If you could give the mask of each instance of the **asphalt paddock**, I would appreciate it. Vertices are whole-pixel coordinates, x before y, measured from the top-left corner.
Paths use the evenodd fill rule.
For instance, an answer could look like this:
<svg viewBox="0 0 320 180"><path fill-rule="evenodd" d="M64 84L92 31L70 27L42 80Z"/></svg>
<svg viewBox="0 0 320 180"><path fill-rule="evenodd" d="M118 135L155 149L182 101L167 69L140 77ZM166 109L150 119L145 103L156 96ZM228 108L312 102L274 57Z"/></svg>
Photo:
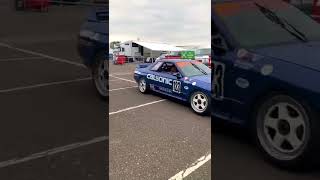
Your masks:
<svg viewBox="0 0 320 180"><path fill-rule="evenodd" d="M0 6L2 25L0 31L0 115L1 122L0 129L0 179L7 180L33 180L76 179L80 180L91 179L106 179L108 163L107 150L108 146L107 127L107 103L98 96L91 80L90 71L81 65L81 60L76 50L77 40L76 38L87 11L86 7L69 6L51 7L48 13L30 12L16 12L3 1Z"/></svg>
<svg viewBox="0 0 320 180"><path fill-rule="evenodd" d="M169 179L173 177L186 177L186 179L211 179L211 118L208 116L200 116L195 114L190 107L183 103L170 98L170 99L155 93L146 94L142 94L138 91L137 86L133 78L133 74L136 64L114 65L110 63L109 89L109 143L109 174L110 179Z"/></svg>
<svg viewBox="0 0 320 180"><path fill-rule="evenodd" d="M258 150L253 139L247 129L230 124L213 121L213 141L214 143L212 149L215 158L212 167L213 169L212 178L222 180L228 179L232 180L234 179L245 180L249 179L270 180L270 179L277 180L315 180L320 179L320 163L315 164L303 170L291 170L291 171L282 169L271 164L264 159Z"/></svg>

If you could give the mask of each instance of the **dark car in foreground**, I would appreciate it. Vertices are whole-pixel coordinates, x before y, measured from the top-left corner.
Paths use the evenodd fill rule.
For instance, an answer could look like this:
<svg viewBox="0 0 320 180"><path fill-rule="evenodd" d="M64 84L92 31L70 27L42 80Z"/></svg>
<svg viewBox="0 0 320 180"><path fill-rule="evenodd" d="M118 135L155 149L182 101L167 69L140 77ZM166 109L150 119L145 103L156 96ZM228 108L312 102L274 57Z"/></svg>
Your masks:
<svg viewBox="0 0 320 180"><path fill-rule="evenodd" d="M211 74L211 70L205 65L197 61L190 60L176 59L162 59L150 64L142 64L138 65L134 73L134 78L138 84L138 88L141 93L146 93L149 91L154 91L189 103L195 113L202 115L207 115L210 111Z"/></svg>
<svg viewBox="0 0 320 180"><path fill-rule="evenodd" d="M240 1L217 2L213 4L212 15L212 47L214 52L213 63L213 91L212 100L213 110L212 115L217 119L239 124L250 128L260 150L267 158L277 165L288 168L294 168L309 164L318 157L319 143L320 121L319 117L320 103L320 86L319 82L320 72L320 25L295 7L279 0L243 0Z"/></svg>
<svg viewBox="0 0 320 180"><path fill-rule="evenodd" d="M98 92L103 98L107 98L108 80L108 61L107 63L108 55L108 25L107 21L108 17L108 11L107 7L101 6L96 7L92 8L86 20L83 24L79 33L78 48L79 53L82 58L83 62L92 72L93 81L96 88Z"/></svg>

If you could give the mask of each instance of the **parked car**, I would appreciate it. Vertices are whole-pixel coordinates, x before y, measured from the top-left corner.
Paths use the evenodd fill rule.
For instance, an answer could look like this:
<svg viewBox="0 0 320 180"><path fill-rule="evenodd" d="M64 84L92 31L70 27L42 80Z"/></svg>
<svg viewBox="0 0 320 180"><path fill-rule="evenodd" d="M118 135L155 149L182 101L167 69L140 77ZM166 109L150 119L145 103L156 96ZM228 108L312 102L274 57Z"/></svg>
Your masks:
<svg viewBox="0 0 320 180"><path fill-rule="evenodd" d="M271 0L250 0L234 1L213 3L212 16L212 47L214 52L213 63L213 82L212 115L217 119L239 124L251 129L261 152L272 162L285 168L294 168L310 164L318 155L320 127L319 115L320 105L320 87L319 83L320 71L320 25L315 21L293 6L283 1Z"/></svg>
<svg viewBox="0 0 320 180"><path fill-rule="evenodd" d="M196 50L195 53L195 60L197 60L201 62L210 67L211 65L211 48L200 48Z"/></svg>
<svg viewBox="0 0 320 180"><path fill-rule="evenodd" d="M98 92L103 98L107 98L108 80L108 62L107 62L109 54L108 53L108 25L107 21L108 17L108 9L105 7L95 7L91 9L89 14L86 20L81 27L80 34L79 32L78 50L81 57L82 57L83 63L85 65L92 71L92 76L94 84Z"/></svg>
<svg viewBox="0 0 320 180"><path fill-rule="evenodd" d="M138 88L141 93L146 93L150 91L154 91L189 103L195 113L202 115L209 114L210 110L211 76L211 69L199 62L190 60L175 59L161 59L156 62L152 64L142 64L138 65L134 73L134 78L138 84Z"/></svg>

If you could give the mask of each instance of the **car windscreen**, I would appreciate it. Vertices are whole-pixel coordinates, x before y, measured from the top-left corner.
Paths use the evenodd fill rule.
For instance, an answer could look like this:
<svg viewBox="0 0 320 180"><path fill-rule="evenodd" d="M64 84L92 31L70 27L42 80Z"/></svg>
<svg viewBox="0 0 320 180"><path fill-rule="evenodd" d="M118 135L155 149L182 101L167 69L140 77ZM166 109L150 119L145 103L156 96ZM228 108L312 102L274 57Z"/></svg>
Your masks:
<svg viewBox="0 0 320 180"><path fill-rule="evenodd" d="M293 6L281 1L269 0L258 0L256 1L247 1L223 3L214 4L214 11L218 16L236 41L244 48L250 48L288 43L292 43L306 41L320 41L320 24L319 24L308 16Z"/></svg>
<svg viewBox="0 0 320 180"><path fill-rule="evenodd" d="M185 61L181 62L177 62L176 64L179 68L182 74L187 77L198 76L203 75L207 75L211 73L211 69L209 68L205 65L197 61L192 61L188 62Z"/></svg>

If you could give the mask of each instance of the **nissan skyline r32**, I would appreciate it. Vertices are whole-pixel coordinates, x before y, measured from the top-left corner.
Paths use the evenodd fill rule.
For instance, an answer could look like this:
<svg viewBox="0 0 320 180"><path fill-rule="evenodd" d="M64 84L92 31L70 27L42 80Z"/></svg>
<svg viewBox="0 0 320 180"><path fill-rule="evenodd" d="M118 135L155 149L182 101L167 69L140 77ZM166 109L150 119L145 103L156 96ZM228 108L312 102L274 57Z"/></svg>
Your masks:
<svg viewBox="0 0 320 180"><path fill-rule="evenodd" d="M259 148L268 160L282 167L291 168L310 164L319 155L320 120L319 116L320 104L320 25L312 19L293 6L279 0L234 0L232 1L214 1L212 11L212 29L213 67L213 78L212 115L217 119L240 124L251 128Z"/></svg>
<svg viewBox="0 0 320 180"><path fill-rule="evenodd" d="M138 88L141 93L146 93L149 91L153 91L190 103L190 105L194 111L198 114L202 115L209 114L211 108L210 104L211 84L211 70L205 65L199 62L191 60L175 59L163 59L159 60L152 64L142 64L138 65L134 73L134 78L138 84Z"/></svg>

